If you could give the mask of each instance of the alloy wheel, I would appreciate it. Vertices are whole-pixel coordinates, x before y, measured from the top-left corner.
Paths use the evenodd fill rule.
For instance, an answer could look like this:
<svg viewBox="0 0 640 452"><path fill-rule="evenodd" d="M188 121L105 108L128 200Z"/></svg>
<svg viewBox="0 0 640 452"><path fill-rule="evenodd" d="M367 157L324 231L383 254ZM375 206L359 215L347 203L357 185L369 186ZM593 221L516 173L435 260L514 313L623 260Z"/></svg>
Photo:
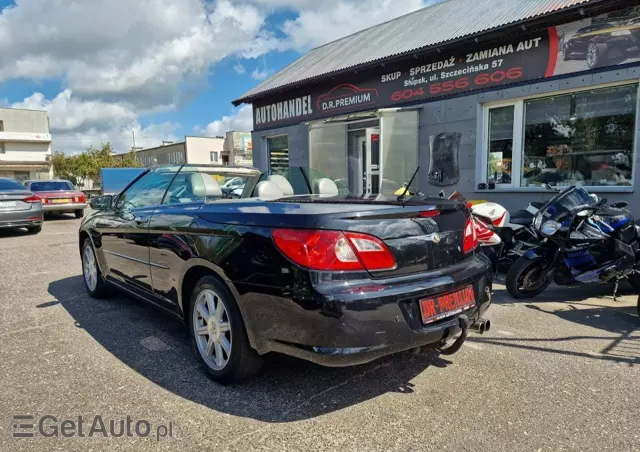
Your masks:
<svg viewBox="0 0 640 452"><path fill-rule="evenodd" d="M591 67L595 66L598 57L597 52L597 48L595 45L591 44L588 46L587 53L587 62L589 67Z"/></svg>
<svg viewBox="0 0 640 452"><path fill-rule="evenodd" d="M98 278L98 273L96 261L94 251L90 244L85 244L83 252L83 275L87 286L91 292L95 291L97 286Z"/></svg>
<svg viewBox="0 0 640 452"><path fill-rule="evenodd" d="M232 347L232 334L229 316L223 301L217 293L210 289L203 289L196 299L193 311L192 327L198 350L208 366L215 370L223 370L228 363L231 355Z"/></svg>

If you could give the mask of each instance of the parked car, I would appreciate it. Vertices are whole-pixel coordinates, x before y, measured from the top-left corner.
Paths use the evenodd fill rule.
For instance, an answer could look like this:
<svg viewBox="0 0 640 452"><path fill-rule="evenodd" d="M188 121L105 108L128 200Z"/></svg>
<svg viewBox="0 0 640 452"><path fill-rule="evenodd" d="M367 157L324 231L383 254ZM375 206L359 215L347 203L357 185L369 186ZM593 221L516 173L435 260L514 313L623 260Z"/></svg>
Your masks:
<svg viewBox="0 0 640 452"><path fill-rule="evenodd" d="M96 212L84 219L78 234L85 286L90 295L99 299L114 287L158 306L185 320L199 361L214 379L224 384L246 379L258 372L264 354L275 351L329 366L345 366L368 362L391 353L428 347L449 355L460 348L470 328L489 329L490 323L482 318L491 301L492 263L477 250L478 240L467 207L461 202L433 198L339 195L335 183L327 178L298 177L296 181L306 181L307 194L300 194L283 175L266 176L256 169L183 165L179 168L154 168L144 172L117 195L95 198L90 205ZM245 179L242 199L225 199L220 185L233 176Z"/></svg>
<svg viewBox="0 0 640 452"><path fill-rule="evenodd" d="M16 181L6 178L0 178L0 228L25 228L31 233L38 233L42 231L43 213L42 206L40 198Z"/></svg>
<svg viewBox="0 0 640 452"><path fill-rule="evenodd" d="M586 60L587 66L592 69L603 66L610 57L615 57L626 59L631 52L640 52L640 21L633 19L623 24L615 25L604 23L593 25L579 29L563 46L563 57L565 61L572 59Z"/></svg>
<svg viewBox="0 0 640 452"><path fill-rule="evenodd" d="M64 180L31 180L24 183L27 189L33 191L42 201L42 207L45 213L74 213L76 218L82 218L84 215L84 210L87 206L86 194L81 191L77 190L71 182Z"/></svg>

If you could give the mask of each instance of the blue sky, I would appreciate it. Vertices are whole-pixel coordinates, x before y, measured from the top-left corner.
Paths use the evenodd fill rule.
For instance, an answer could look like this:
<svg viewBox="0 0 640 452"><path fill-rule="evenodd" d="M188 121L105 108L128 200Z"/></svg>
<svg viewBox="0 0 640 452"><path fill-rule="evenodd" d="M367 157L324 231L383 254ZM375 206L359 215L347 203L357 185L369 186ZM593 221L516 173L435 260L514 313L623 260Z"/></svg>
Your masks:
<svg viewBox="0 0 640 452"><path fill-rule="evenodd" d="M75 2L64 0L0 0L0 100L4 105L19 108L46 109L49 113L54 149L73 153L109 141L118 152L131 148L131 130L136 131L136 145L153 146L164 140L179 140L186 135L218 135L230 130L251 130L251 106L233 108L232 101L312 48L424 6L432 0L284 0L102 0Z"/></svg>

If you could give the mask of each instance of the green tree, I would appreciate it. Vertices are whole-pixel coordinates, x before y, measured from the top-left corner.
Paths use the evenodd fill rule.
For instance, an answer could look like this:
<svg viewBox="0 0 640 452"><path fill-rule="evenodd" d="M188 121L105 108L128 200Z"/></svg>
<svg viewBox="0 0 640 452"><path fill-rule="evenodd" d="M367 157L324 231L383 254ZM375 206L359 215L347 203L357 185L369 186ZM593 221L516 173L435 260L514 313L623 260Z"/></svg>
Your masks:
<svg viewBox="0 0 640 452"><path fill-rule="evenodd" d="M100 177L100 170L103 168L118 168L141 167L144 165L137 161L135 152L129 152L122 159L113 157L111 143L106 143L97 148L91 147L81 154L77 155L68 155L59 151L54 152L51 159L55 175L59 178L69 180L76 184L78 179L98 181Z"/></svg>

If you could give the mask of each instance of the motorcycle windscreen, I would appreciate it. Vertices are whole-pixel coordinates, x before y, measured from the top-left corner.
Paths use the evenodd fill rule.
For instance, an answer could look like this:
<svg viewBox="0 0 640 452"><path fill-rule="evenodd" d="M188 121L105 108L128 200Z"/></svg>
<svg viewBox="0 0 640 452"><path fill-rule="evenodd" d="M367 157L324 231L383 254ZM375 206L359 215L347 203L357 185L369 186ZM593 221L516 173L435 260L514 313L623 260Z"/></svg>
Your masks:
<svg viewBox="0 0 640 452"><path fill-rule="evenodd" d="M410 181L418 166L418 110L386 111L382 110L378 112L380 119L381 129L380 144L380 160L382 164L380 168L380 193L386 195L392 195ZM409 188L410 192L418 192L418 175Z"/></svg>

